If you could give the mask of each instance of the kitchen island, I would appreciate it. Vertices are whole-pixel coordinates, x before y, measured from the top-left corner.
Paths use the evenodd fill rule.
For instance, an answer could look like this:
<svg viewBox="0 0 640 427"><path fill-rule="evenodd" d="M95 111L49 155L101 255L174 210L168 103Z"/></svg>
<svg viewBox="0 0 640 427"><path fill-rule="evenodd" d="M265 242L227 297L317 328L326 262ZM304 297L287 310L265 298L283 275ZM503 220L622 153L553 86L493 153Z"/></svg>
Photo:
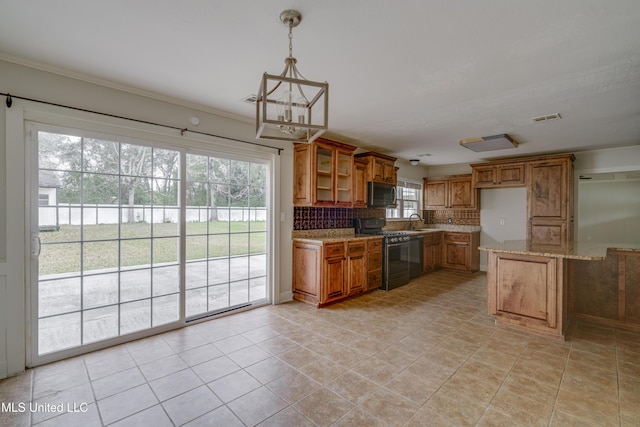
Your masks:
<svg viewBox="0 0 640 427"><path fill-rule="evenodd" d="M571 317L580 318L607 325L640 330L640 244L624 244L597 242L571 242L564 248L542 245L534 245L528 240L513 240L480 245L479 249L488 252L487 283L487 308L489 314L495 316L497 324L563 339Z"/></svg>

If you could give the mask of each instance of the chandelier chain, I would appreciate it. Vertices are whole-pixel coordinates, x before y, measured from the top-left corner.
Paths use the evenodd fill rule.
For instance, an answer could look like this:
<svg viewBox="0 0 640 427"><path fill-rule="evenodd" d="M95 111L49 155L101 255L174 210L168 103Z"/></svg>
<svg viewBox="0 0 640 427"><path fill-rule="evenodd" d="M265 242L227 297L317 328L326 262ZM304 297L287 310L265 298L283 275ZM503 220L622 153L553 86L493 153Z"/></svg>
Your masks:
<svg viewBox="0 0 640 427"><path fill-rule="evenodd" d="M289 40L289 56L290 58L293 56L292 53L292 48L293 50L292 43L293 36L292 34L292 30L293 26L291 22L289 25L289 32L288 36Z"/></svg>

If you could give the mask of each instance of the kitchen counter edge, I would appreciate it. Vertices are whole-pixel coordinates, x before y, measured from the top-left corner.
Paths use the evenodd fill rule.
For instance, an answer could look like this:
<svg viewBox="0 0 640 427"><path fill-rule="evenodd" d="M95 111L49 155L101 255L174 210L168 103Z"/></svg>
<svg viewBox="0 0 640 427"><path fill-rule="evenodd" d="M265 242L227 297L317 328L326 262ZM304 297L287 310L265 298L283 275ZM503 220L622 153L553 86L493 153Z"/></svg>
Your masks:
<svg viewBox="0 0 640 427"><path fill-rule="evenodd" d="M479 250L489 252L495 252L525 255L543 256L581 260L604 260L609 251L613 251L635 253L640 255L640 244L617 243L607 242L571 242L564 248L545 245L532 245L528 240L512 240L480 245Z"/></svg>

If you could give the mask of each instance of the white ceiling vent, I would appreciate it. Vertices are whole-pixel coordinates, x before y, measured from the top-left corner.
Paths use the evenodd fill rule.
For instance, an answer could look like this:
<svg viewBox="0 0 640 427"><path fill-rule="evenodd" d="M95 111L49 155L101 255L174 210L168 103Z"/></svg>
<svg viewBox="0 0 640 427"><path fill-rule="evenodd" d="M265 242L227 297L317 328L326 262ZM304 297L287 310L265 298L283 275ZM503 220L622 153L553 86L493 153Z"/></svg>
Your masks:
<svg viewBox="0 0 640 427"><path fill-rule="evenodd" d="M533 116L532 121L537 122L543 122L560 119L561 117L560 113L556 113L552 114L546 115L534 117Z"/></svg>
<svg viewBox="0 0 640 427"><path fill-rule="evenodd" d="M257 95L255 94L251 94L247 96L243 98L242 97L242 101L247 103L254 104L257 102Z"/></svg>

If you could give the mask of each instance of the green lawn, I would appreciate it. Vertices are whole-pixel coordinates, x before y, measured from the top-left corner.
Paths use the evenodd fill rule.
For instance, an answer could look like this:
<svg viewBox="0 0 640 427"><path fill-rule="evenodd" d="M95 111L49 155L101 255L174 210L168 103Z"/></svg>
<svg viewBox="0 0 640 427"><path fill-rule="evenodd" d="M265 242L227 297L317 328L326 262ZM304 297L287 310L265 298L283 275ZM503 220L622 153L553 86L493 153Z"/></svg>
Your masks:
<svg viewBox="0 0 640 427"><path fill-rule="evenodd" d="M85 271L98 269L117 268L119 259L122 267L135 266L178 261L178 248L179 242L177 224L166 223L158 224L136 223L120 225L120 236L122 240L118 241L118 225L61 226L58 231L41 232L42 250L39 259L39 275L75 272L80 271L82 258ZM187 260L215 257L261 253L266 252L266 223L262 221L240 222L211 221L198 223L187 223L186 250ZM82 250L80 242L81 236L84 243Z"/></svg>

